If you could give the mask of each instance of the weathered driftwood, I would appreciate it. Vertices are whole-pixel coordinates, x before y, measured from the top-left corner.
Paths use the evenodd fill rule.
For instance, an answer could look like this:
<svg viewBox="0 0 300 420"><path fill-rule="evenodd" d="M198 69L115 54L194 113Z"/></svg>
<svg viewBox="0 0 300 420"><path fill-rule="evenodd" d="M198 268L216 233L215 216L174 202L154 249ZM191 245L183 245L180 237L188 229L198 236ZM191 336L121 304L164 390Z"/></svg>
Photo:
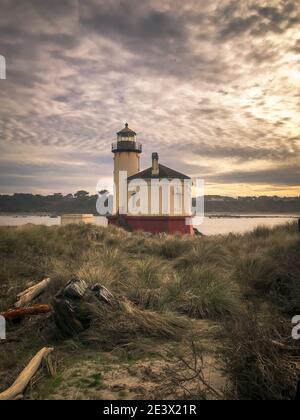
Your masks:
<svg viewBox="0 0 300 420"><path fill-rule="evenodd" d="M83 280L81 280L74 278L69 281L63 290L63 296L67 298L75 298L82 299L88 288L88 287L87 283Z"/></svg>
<svg viewBox="0 0 300 420"><path fill-rule="evenodd" d="M33 286L32 286L19 294L18 297L19 299L14 306L16 307L14 308L19 308L23 307L27 305L31 302L45 290L51 281L50 278L46 278L39 283Z"/></svg>
<svg viewBox="0 0 300 420"><path fill-rule="evenodd" d="M11 309L7 311L3 312L0 313L0 316L2 316L6 319L13 319L22 318L29 315L36 315L51 312L52 308L51 305L47 304L41 304L39 305L34 305L30 307L17 309Z"/></svg>
<svg viewBox="0 0 300 420"><path fill-rule="evenodd" d="M90 287L82 280L74 278L57 294L53 301L53 317L61 336L66 337L72 337L78 335L89 327L92 316L90 303L106 304L111 304L113 300L113 295L104 287L99 284L96 284Z"/></svg>
<svg viewBox="0 0 300 420"><path fill-rule="evenodd" d="M53 304L54 310L54 320L59 331L61 336L66 337L71 337L75 336L84 331L85 328L82 321L79 317L77 312L77 308L70 301L62 299L55 299Z"/></svg>
<svg viewBox="0 0 300 420"><path fill-rule="evenodd" d="M106 288L98 283L97 283L91 287L91 291L95 293L95 296L99 299L97 300L103 301L106 303L111 304L114 299L114 298L111 292Z"/></svg>
<svg viewBox="0 0 300 420"><path fill-rule="evenodd" d="M23 393L30 381L34 376L38 370L42 362L54 349L52 348L43 348L37 353L21 373L11 387L6 390L0 394L0 400L15 400L23 398Z"/></svg>

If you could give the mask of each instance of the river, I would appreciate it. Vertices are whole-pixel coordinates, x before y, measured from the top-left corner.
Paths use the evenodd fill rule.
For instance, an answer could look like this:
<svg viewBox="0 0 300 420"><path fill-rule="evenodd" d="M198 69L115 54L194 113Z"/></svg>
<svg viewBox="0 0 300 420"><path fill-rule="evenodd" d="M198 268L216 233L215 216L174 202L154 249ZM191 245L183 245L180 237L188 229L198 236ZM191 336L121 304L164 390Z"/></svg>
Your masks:
<svg viewBox="0 0 300 420"><path fill-rule="evenodd" d="M244 215L236 214L224 214L220 215L216 214L206 214L203 224L199 226L194 226L205 235L209 235L235 233L243 233L251 230L258 226L265 225L263 226L273 227L280 224L295 220L300 215L289 215L275 214L271 215L251 214ZM42 225L50 226L59 225L61 220L59 216L55 217L36 215L21 215L11 214L9 215L0 215L0 226L19 226L27 224ZM106 226L107 222L105 217L97 216L94 219L95 224L99 225Z"/></svg>

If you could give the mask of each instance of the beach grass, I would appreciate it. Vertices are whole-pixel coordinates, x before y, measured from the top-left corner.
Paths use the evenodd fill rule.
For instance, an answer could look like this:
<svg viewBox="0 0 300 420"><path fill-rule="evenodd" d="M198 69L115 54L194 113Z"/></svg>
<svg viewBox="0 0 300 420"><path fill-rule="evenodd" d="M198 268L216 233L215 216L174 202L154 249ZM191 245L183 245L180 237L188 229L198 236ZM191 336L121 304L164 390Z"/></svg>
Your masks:
<svg viewBox="0 0 300 420"><path fill-rule="evenodd" d="M233 235L202 237L145 235L141 232L131 233L115 227L99 227L91 225L71 225L60 227L27 226L12 228L0 227L0 260L1 264L0 281L0 311L13 307L18 293L45 277L53 279L47 294L39 299L41 303L52 298L68 280L74 276L86 281L89 286L99 282L124 302L121 309L110 314L96 311L91 327L78 341L78 345L88 348L99 345L109 351L122 346L132 346L133 342L146 339L152 341L155 347L155 340L178 341L192 328L193 320L211 320L218 323L222 332L223 345L220 353L224 370L231 383L231 396L244 399L291 399L297 383L297 375L294 366L297 353L297 343L292 343L287 338L291 316L300 313L300 238L296 224L291 223L271 229L263 226L243 235ZM2 345L3 355L0 360L1 381L0 386L4 387L18 370L15 366L23 366L30 353L52 340L41 318L24 321L17 343ZM269 344L274 342L283 343L287 348L296 347L290 354Z"/></svg>

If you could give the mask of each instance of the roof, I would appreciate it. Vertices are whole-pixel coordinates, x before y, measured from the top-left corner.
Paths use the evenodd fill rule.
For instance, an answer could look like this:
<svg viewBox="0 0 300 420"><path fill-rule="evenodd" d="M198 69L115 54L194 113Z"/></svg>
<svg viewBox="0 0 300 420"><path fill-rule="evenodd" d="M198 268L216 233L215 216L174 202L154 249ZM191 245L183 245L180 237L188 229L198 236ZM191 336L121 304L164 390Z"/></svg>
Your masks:
<svg viewBox="0 0 300 420"><path fill-rule="evenodd" d="M117 135L121 135L134 136L136 135L136 132L135 132L128 127L128 123L125 123L125 127L117 133Z"/></svg>
<svg viewBox="0 0 300 420"><path fill-rule="evenodd" d="M159 174L157 175L152 175L152 167L151 167L131 176L127 178L128 180L139 179L139 178L144 179L155 179L160 178L160 179L164 178L171 179L190 179L190 177L172 169L160 164L159 165Z"/></svg>

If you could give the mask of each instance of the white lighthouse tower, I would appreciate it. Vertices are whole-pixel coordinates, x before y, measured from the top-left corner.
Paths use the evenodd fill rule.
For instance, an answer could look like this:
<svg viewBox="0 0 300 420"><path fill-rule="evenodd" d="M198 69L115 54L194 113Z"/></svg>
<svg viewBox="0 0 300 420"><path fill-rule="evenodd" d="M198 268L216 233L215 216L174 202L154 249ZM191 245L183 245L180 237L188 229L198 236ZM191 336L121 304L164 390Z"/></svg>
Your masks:
<svg viewBox="0 0 300 420"><path fill-rule="evenodd" d="M142 145L136 141L136 132L135 132L129 128L127 122L124 128L117 133L117 142L112 144L112 151L114 154L114 183L115 187L114 202L114 214L118 214L123 212L125 210L120 208L119 197L119 175L120 171L127 171L127 177L132 176L140 171L140 155L142 151Z"/></svg>

